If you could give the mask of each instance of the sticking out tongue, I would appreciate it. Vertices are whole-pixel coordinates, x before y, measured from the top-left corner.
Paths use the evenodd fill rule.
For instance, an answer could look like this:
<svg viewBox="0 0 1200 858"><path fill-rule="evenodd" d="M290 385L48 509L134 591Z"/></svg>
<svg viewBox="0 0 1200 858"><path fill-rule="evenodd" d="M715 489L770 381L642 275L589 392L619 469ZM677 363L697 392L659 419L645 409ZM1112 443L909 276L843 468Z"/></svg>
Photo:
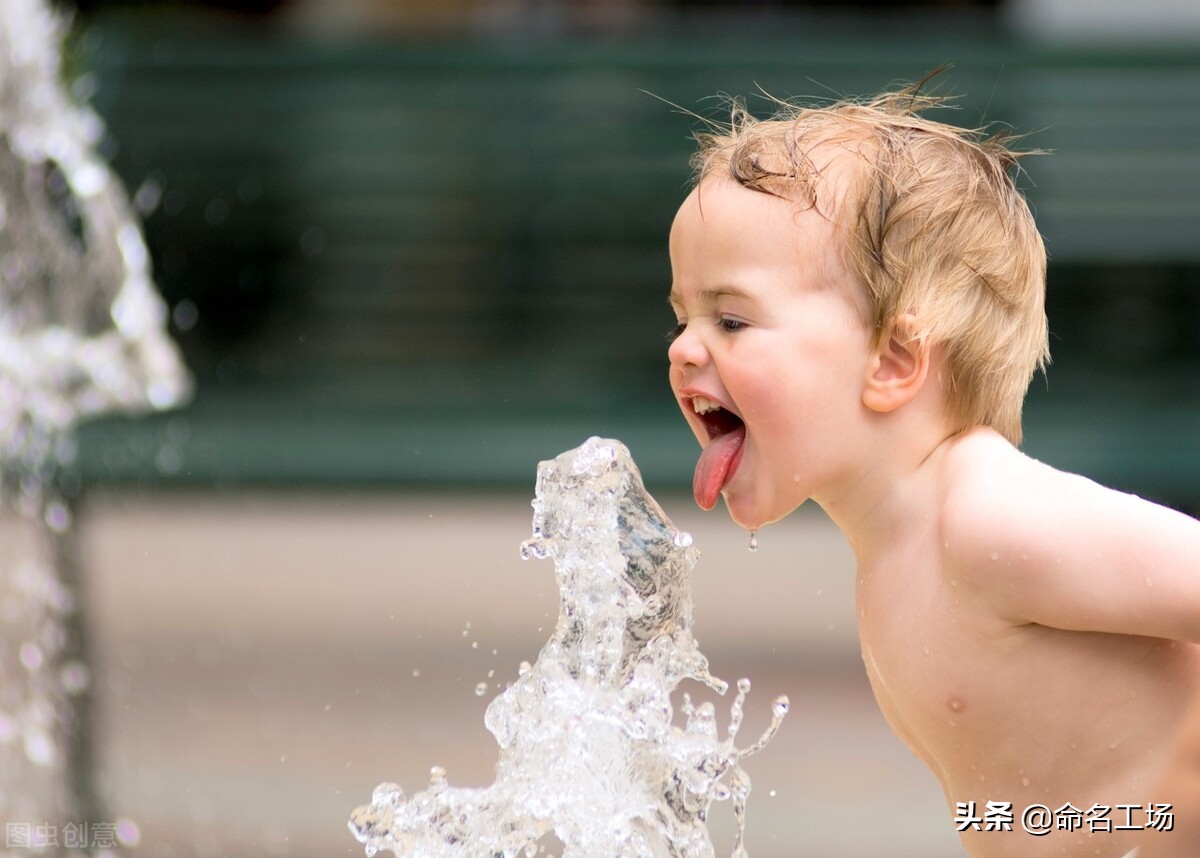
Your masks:
<svg viewBox="0 0 1200 858"><path fill-rule="evenodd" d="M693 483L694 498L698 506L705 510L710 510L715 506L721 490L728 477L741 450L745 437L745 425L740 425L712 438L702 452L697 463Z"/></svg>

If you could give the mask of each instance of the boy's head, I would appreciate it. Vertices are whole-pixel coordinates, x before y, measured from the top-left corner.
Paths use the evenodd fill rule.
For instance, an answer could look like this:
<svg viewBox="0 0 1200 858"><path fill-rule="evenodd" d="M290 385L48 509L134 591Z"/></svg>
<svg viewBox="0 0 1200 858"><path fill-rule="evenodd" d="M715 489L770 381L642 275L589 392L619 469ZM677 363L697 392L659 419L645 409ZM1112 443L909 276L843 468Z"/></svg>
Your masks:
<svg viewBox="0 0 1200 858"><path fill-rule="evenodd" d="M711 177L730 177L744 187L786 199L801 208L813 208L834 224L843 263L865 290L866 324L878 339L891 334L891 323L904 313L916 318L915 338L944 354L942 382L951 419L959 431L975 425L990 426L1016 444L1021 440L1021 405L1033 373L1048 360L1048 336L1044 305L1046 254L1027 203L1010 176L1020 155L1009 148L1003 135L991 137L924 118L920 112L942 101L912 89L861 102L845 101L812 109L785 104L774 117L760 121L737 107L731 125L699 135L700 148L694 158L698 182Z"/></svg>

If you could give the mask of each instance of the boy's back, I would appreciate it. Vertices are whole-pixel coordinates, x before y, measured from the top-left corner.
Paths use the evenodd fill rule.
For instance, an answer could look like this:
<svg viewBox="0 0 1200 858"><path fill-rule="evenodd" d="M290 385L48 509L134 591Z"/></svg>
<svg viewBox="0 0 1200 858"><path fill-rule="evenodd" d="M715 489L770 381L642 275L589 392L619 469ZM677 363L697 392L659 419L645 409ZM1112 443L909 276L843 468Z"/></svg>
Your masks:
<svg viewBox="0 0 1200 858"><path fill-rule="evenodd" d="M1169 800L1154 793L1191 698L1200 676L1200 648L1170 638L1198 638L1194 561L1200 554L1196 523L1182 515L1055 470L1026 457L989 430L977 430L951 442L927 461L928 472L914 480L927 495L913 498L915 523L909 535L860 565L857 594L863 655L876 697L892 727L938 776L965 843L976 856L1123 855L1143 839L1155 805ZM1079 810L1079 828L1069 831L1071 811L1056 813L1068 805ZM1002 807L989 812L989 802L1012 805L1008 814ZM1045 835L1029 836L1022 822Z"/></svg>

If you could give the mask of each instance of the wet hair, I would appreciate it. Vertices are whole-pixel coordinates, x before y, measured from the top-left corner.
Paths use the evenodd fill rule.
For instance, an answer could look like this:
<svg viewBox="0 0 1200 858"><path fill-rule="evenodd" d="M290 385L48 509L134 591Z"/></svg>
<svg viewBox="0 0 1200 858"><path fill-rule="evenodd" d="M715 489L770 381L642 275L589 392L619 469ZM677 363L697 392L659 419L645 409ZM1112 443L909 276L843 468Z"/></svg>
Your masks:
<svg viewBox="0 0 1200 858"><path fill-rule="evenodd" d="M1028 204L1014 181L1020 157L1034 152L1016 150L1011 132L961 128L925 118L922 111L944 104L945 97L922 93L920 84L865 100L845 100L815 107L777 101L775 115L758 120L736 101L729 124L709 125L697 138L700 147L693 157L696 183L715 175L731 178L747 188L775 195L817 211L834 222L840 235L842 261L864 288L875 345L893 334L892 322L907 312L918 320L912 338L942 349L945 356L944 386L950 415L958 431L978 425L990 426L1015 444L1021 442L1021 407L1033 374L1049 361L1045 297L1046 252Z"/></svg>

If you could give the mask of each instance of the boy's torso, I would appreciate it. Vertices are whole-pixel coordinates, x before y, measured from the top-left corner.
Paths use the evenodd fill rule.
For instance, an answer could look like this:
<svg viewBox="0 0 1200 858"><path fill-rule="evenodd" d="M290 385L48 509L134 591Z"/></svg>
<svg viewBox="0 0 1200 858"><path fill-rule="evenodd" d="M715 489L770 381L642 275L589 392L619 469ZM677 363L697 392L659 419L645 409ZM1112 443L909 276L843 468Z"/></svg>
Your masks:
<svg viewBox="0 0 1200 858"><path fill-rule="evenodd" d="M1175 732L1200 673L1200 654L1193 645L1146 637L1069 631L1002 619L978 590L964 583L947 563L939 519L930 515L923 531L914 532L869 568L859 568L857 596L862 654L877 700L893 729L939 777L949 806L946 824L965 827L964 841L974 856L1036 856L1048 854L1094 854L1116 858L1134 847L1145 834L1133 827L1146 824L1145 805L1166 800L1151 794L1171 747L1168 738ZM1084 818L1078 829L1033 836L1021 831L1023 809L1036 804L1055 811L1069 804L1084 814L1097 805L1110 808L1111 834L1103 821ZM990 802L1012 805L1012 832L988 830L984 812ZM972 823L971 802L981 823ZM1003 812L992 823L1004 828Z"/></svg>

